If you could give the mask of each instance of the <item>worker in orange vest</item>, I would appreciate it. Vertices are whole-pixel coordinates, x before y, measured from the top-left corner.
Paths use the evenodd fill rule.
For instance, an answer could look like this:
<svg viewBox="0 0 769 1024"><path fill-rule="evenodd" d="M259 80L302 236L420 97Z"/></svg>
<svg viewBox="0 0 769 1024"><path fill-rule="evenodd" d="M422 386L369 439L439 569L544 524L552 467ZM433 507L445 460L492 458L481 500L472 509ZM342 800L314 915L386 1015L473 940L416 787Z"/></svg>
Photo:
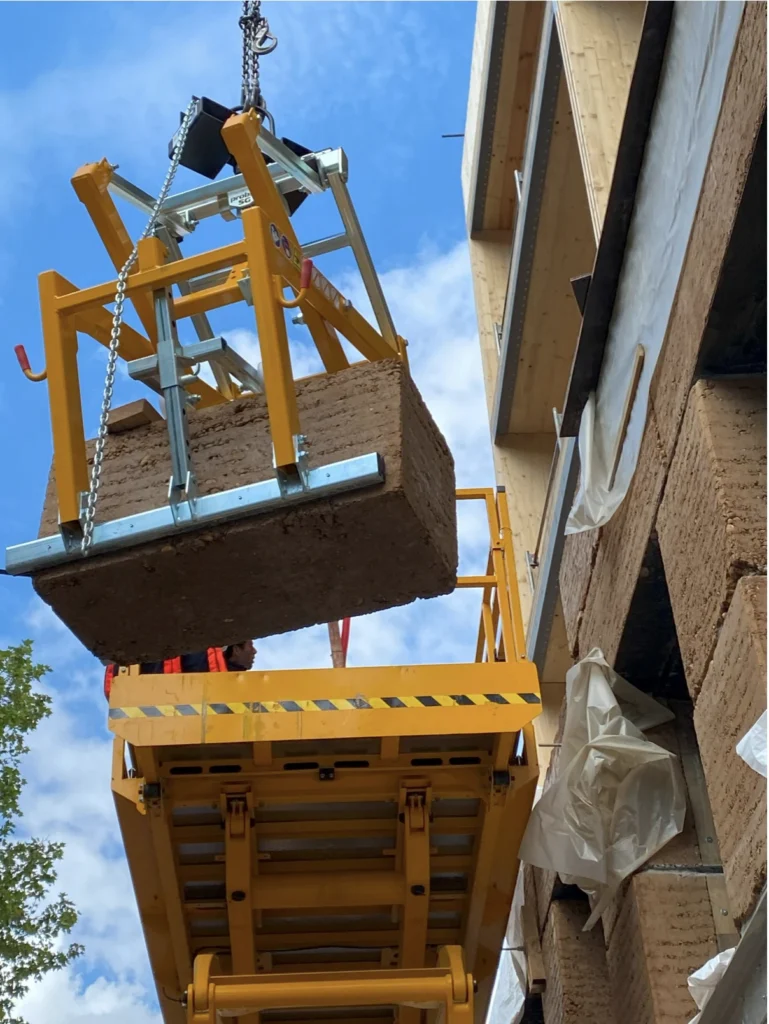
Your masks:
<svg viewBox="0 0 769 1024"><path fill-rule="evenodd" d="M208 672L235 672L248 671L252 666L257 652L252 640L246 640L229 646L225 648L211 647L204 651L171 658L161 662L145 663L141 664L141 674L148 674ZM113 663L106 666L104 681L104 696L109 698L112 681L119 667Z"/></svg>
<svg viewBox="0 0 769 1024"><path fill-rule="evenodd" d="M141 664L142 674L178 673L183 672L233 672L248 671L252 666L257 652L252 640L246 640L224 648L210 647L205 651L188 654L158 662Z"/></svg>

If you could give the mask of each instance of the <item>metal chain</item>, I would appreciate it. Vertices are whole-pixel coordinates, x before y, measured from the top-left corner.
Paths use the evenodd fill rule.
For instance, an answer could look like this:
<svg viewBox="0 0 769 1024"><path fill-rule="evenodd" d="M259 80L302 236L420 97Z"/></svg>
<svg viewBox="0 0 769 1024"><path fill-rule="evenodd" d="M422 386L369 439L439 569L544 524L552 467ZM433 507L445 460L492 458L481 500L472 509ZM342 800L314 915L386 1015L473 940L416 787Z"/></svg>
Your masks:
<svg viewBox="0 0 769 1024"><path fill-rule="evenodd" d="M119 345L128 276L138 257L138 247L140 242L149 236L156 226L161 207L167 197L178 167L196 104L193 98L184 114L181 125L175 137L175 146L171 162L147 223L118 275L109 345L107 366L100 417L83 526L81 553L87 555L92 544L96 508L101 479L107 435L107 424L113 395Z"/></svg>
<svg viewBox="0 0 769 1024"><path fill-rule="evenodd" d="M261 0L243 0L239 25L243 33L242 46L242 75L241 108L245 111L255 109L271 118L265 104L260 85L259 57L273 51L277 45L277 40L270 32L268 21L261 14Z"/></svg>

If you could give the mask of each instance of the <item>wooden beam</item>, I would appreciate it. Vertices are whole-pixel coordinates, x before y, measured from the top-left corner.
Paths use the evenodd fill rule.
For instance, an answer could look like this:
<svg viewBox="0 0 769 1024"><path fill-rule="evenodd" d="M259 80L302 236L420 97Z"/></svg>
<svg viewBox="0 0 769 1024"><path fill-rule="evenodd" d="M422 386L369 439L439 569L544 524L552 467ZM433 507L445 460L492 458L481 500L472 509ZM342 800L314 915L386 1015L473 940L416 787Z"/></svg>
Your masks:
<svg viewBox="0 0 769 1024"><path fill-rule="evenodd" d="M541 518L544 510L549 472L556 441L554 432L544 433L534 434L520 434L507 436L505 446L494 445L494 453L497 481L506 488L514 546L517 580L525 629L528 623L533 598L526 561L526 551L534 552Z"/></svg>
<svg viewBox="0 0 769 1024"><path fill-rule="evenodd" d="M579 147L566 84L562 76L558 92L544 187L523 322L509 423L510 433L553 431L553 408L562 409L581 321L580 312L572 292L571 279L591 270L595 255L595 244L584 182L580 170Z"/></svg>
<svg viewBox="0 0 769 1024"><path fill-rule="evenodd" d="M534 730L540 776L540 781L544 780L557 739L559 731L560 718L565 696L565 682L553 682L551 683L541 683L542 712L535 721Z"/></svg>
<svg viewBox="0 0 769 1024"><path fill-rule="evenodd" d="M575 118L579 148L595 238L600 237L612 179L632 76L635 66L646 7L646 2L602 2L598 0L560 0L555 4L556 19L568 89Z"/></svg>
<svg viewBox="0 0 769 1024"><path fill-rule="evenodd" d="M155 422L163 422L163 417L146 399L140 399L111 409L108 416L107 425L107 431L111 434L121 433Z"/></svg>
<svg viewBox="0 0 769 1024"><path fill-rule="evenodd" d="M514 172L522 169L525 138L537 54L543 19L545 3L505 3L506 21L500 75L496 99L496 114L491 141L482 227L486 229L513 229L517 200Z"/></svg>
<svg viewBox="0 0 769 1024"><path fill-rule="evenodd" d="M513 171L521 169L531 93L545 6L540 0L516 3L494 2L479 4L477 10L463 155L462 178L470 234L487 229L512 229L517 204Z"/></svg>
<svg viewBox="0 0 769 1024"><path fill-rule="evenodd" d="M499 360L499 351L495 324L501 328L503 317L511 255L511 234L507 232L489 239L485 234L483 240L470 239L469 248L484 381L489 416L492 415Z"/></svg>

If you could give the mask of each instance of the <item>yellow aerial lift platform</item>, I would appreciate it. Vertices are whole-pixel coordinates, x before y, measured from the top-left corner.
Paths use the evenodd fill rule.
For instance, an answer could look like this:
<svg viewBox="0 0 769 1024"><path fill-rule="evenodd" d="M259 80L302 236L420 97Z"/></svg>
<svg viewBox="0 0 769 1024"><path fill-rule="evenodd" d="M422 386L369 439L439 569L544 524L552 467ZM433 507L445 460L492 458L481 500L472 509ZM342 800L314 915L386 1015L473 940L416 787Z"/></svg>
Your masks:
<svg viewBox="0 0 769 1024"><path fill-rule="evenodd" d="M535 667L526 660L505 494L490 490L462 491L457 498L485 503L491 540L487 574L460 578L459 585L482 589L481 618L474 663L183 675L141 675L138 667L119 670L109 693L109 725L115 735L112 786L165 1024L214 1024L218 1014L253 1021L324 1022L419 1024L421 1010L441 1008L449 1021L483 1022L505 932L518 868L517 851L533 800L537 771L532 721L541 709Z"/></svg>

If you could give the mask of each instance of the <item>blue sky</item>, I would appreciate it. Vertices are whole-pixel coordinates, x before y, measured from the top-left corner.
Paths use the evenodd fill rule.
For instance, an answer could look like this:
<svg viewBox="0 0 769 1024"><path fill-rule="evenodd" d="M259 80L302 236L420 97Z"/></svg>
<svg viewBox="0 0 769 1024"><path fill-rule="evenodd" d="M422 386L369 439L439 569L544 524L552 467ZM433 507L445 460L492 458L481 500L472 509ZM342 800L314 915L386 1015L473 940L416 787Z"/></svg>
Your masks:
<svg viewBox="0 0 769 1024"><path fill-rule="evenodd" d="M3 489L0 493L1 547L35 537L51 455L46 387L23 380L12 347L23 341L35 370L43 364L36 275L52 267L83 287L115 276L68 179L79 165L106 156L128 177L154 195L167 168L166 145L192 92L234 104L240 90L239 3L62 3L0 5L0 124L0 307L6 341L0 350L0 424ZM262 61L262 87L281 133L313 148L344 146L350 161L349 186L401 334L409 338L413 374L455 453L461 484L492 483L460 188L461 139L441 139L441 133L463 132L475 11L473 3L264 2L279 47ZM88 953L75 970L49 979L33 992L21 1007L31 1024L156 1021L154 998L109 796L109 750L97 664L33 595L29 582L0 577L0 644L32 636L40 658L55 668L47 683L55 698L55 714L36 735L28 764L26 823L34 831L68 843L59 881L82 910L80 934ZM452 596L354 622L350 658L356 663L471 659L470 641L477 624L473 595ZM265 667L328 663L326 630L318 629L260 643L259 663ZM103 382L104 351L82 338L79 362L87 433L95 432ZM301 241L335 231L330 196L310 197L294 220ZM251 358L258 358L251 310L239 305L222 312L213 322ZM207 220L183 246L189 253L225 243L239 226ZM348 257L336 253L320 266L364 308ZM462 516L463 549L476 570L486 538L476 516ZM311 368L308 352L299 335L292 340L297 376ZM117 405L141 393L122 376L116 396ZM201 181L183 170L174 185L177 192ZM130 209L123 212L134 235L144 226Z"/></svg>

